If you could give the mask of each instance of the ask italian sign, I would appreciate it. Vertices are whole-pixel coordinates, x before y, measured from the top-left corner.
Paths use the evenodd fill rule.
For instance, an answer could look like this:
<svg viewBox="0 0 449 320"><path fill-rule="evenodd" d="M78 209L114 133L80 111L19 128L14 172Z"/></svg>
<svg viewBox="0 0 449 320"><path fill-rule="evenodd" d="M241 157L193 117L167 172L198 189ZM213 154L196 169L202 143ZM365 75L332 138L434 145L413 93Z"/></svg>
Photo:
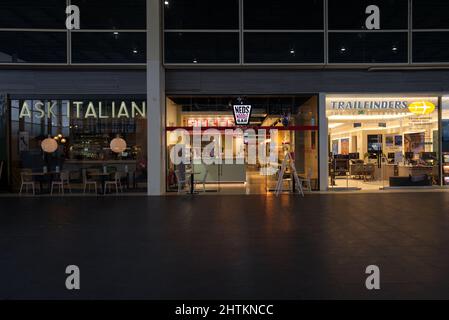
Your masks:
<svg viewBox="0 0 449 320"><path fill-rule="evenodd" d="M63 106L59 105L57 101L47 101L33 100L35 101L25 100L20 108L19 118L35 118L39 119L46 118L57 118L61 111L71 118L82 119L87 119L91 118L96 119L119 119L123 118L127 119L142 118L147 118L147 109L145 101L137 102L133 101L129 102L123 101L113 101L109 103L105 103L101 101L91 101L87 102L83 101L71 101Z"/></svg>

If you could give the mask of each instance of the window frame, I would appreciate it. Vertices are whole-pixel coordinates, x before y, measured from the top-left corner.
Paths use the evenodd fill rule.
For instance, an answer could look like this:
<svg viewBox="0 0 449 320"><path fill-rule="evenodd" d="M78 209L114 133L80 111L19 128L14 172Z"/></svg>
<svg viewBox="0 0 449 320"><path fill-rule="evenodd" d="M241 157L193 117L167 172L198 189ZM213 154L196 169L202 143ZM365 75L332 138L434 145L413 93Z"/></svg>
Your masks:
<svg viewBox="0 0 449 320"><path fill-rule="evenodd" d="M130 33L143 33L147 34L148 30L148 26L146 29L90 29L72 30L68 30L65 28L58 29L42 28L0 28L0 31L25 32L58 32L65 33L67 39L66 58L67 58L65 62L36 63L10 63L0 62L0 66L40 66L71 67L85 67L89 66L110 67L118 67L122 66L129 67L137 67L142 68L146 67L146 63L73 63L72 58L73 48L71 39L72 33L82 32L99 33L111 33L115 32ZM66 0L66 6L71 5L71 0ZM145 55L148 49L145 46Z"/></svg>
<svg viewBox="0 0 449 320"><path fill-rule="evenodd" d="M163 21L163 31L164 36L162 37L163 63L167 68L180 68L191 67L195 68L208 67L269 67L306 67L317 68L326 67L333 68L352 67L356 68L397 67L432 66L449 66L449 62L413 62L413 35L414 31L425 32L436 32L440 31L449 32L449 29L413 29L413 0L408 0L408 25L407 29L355 30L334 30L329 28L329 23L328 0L323 0L324 4L323 16L324 18L324 26L323 30L314 30L310 29L300 30L282 30L244 29L244 17L243 10L245 0L239 0L239 30L175 30L165 29L165 25ZM245 32L308 32L324 32L324 59L323 63L245 63L244 56L245 41L244 36ZM208 63L169 63L165 61L165 47L164 38L166 32L211 32L215 31L220 32L240 32L240 63L236 64ZM343 63L329 62L329 35L332 33L347 33L353 33L369 32L386 33L407 33L407 62L394 63L390 62L386 62L370 63L371 62L359 63L353 62ZM162 22L164 17L162 13Z"/></svg>

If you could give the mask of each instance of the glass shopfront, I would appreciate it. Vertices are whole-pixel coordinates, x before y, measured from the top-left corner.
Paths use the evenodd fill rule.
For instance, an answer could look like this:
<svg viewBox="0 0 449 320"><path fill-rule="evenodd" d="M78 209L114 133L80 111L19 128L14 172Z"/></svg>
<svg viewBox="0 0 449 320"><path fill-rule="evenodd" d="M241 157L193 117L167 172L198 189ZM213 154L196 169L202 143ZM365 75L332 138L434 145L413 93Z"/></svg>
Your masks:
<svg viewBox="0 0 449 320"><path fill-rule="evenodd" d="M274 192L280 180L283 193L295 190L293 172L287 168L280 178L282 165L286 161L285 158L288 153L298 174L311 189L318 189L318 111L317 96L303 96L171 96L166 99L167 142L167 192L207 192L239 194L264 194ZM183 158L179 159L180 153Z"/></svg>
<svg viewBox="0 0 449 320"><path fill-rule="evenodd" d="M11 97L9 101L10 119L10 136L11 186L14 191L24 190L27 184L33 184L36 193L46 194L52 191L79 193L85 192L98 193L108 191L116 193L127 192L146 192L147 182L147 129L145 96L140 97L101 97L69 99L57 98L53 99L43 98ZM62 182L63 187L58 186L56 182Z"/></svg>
<svg viewBox="0 0 449 320"><path fill-rule="evenodd" d="M441 126L442 136L442 163L443 185L449 186L449 96L442 97L442 122Z"/></svg>
<svg viewBox="0 0 449 320"><path fill-rule="evenodd" d="M393 187L414 187L433 186L441 184L440 165L441 154L439 128L439 98L435 96L382 96L378 95L372 96L350 95L352 96L329 96L326 102L329 136L329 188L336 190L340 189L371 190Z"/></svg>

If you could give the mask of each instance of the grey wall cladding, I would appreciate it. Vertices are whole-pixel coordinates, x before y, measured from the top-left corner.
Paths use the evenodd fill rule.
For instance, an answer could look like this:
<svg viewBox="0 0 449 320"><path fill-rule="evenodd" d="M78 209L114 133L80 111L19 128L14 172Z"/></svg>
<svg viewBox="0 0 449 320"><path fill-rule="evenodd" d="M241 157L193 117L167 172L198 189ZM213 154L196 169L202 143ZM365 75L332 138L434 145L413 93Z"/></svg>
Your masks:
<svg viewBox="0 0 449 320"><path fill-rule="evenodd" d="M326 92L333 93L365 93L432 92L449 92L449 70L427 71L377 71L355 70L231 70L179 70L173 69L166 72L166 90L168 94L281 94Z"/></svg>
<svg viewBox="0 0 449 320"><path fill-rule="evenodd" d="M36 95L43 94L107 94L115 95L142 94L146 94L146 71L138 70L91 71L75 70L71 71L33 70L0 70L0 92L4 92L10 94L32 94Z"/></svg>

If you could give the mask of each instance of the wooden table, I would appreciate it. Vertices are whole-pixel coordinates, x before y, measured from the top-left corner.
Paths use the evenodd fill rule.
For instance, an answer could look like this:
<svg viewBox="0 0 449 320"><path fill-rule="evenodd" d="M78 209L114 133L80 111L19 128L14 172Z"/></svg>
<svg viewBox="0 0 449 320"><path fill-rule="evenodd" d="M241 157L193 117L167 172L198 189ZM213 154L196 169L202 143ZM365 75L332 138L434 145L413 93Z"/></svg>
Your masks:
<svg viewBox="0 0 449 320"><path fill-rule="evenodd" d="M62 172L49 171L51 172L32 172L26 173L26 172L23 174L32 177L50 177L50 179L48 181L48 190L46 191L50 192L53 175L59 174ZM43 193L43 182L41 179L37 182L39 182L40 189L40 193Z"/></svg>

